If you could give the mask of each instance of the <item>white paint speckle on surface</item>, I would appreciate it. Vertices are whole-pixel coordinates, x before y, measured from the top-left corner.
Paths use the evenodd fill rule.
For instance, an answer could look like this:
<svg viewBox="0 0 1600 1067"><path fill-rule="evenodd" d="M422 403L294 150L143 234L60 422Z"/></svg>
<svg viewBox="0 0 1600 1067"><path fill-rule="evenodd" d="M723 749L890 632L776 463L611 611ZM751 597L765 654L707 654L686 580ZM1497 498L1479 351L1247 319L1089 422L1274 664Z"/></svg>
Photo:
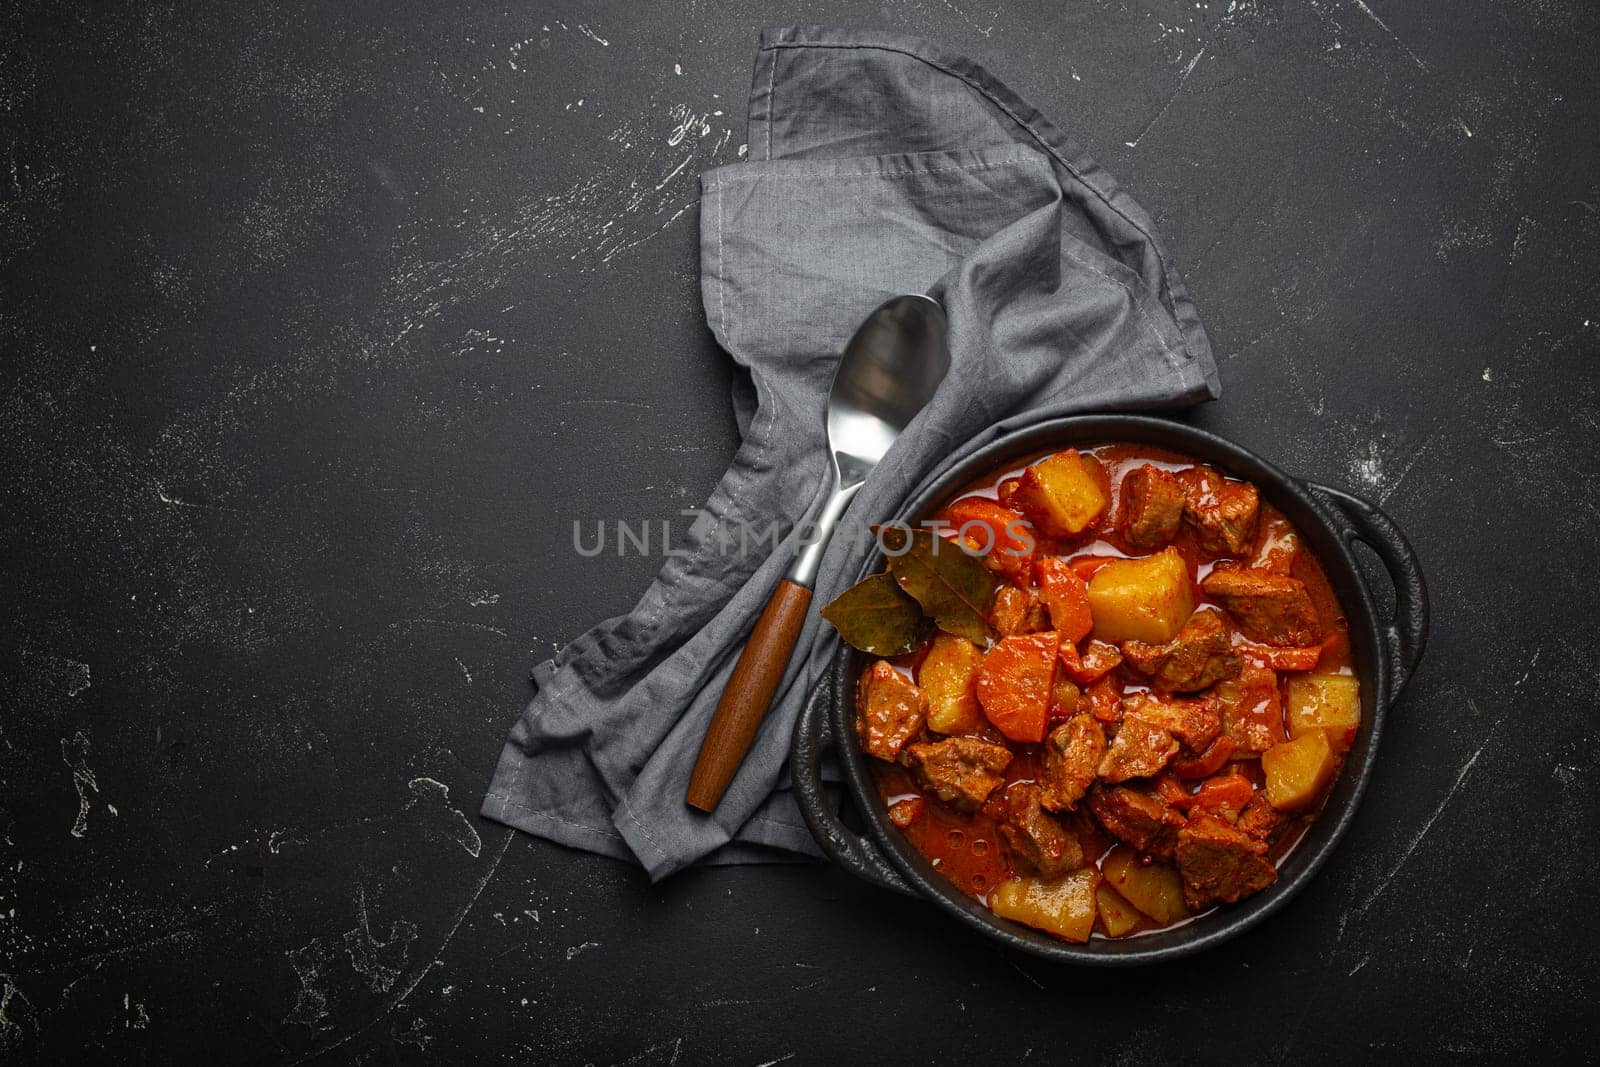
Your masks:
<svg viewBox="0 0 1600 1067"><path fill-rule="evenodd" d="M283 1022L303 1025L315 1032L327 1016L327 994L318 984L322 968L332 961L333 956L320 939L314 938L301 948L285 953L300 983L295 1003Z"/></svg>
<svg viewBox="0 0 1600 1067"><path fill-rule="evenodd" d="M130 1029L143 1030L148 1028L151 1021L150 1017L143 1003L132 1000L132 994L125 991L123 999L123 1007L126 1014L124 1021L124 1029Z"/></svg>
<svg viewBox="0 0 1600 1067"><path fill-rule="evenodd" d="M1133 139L1123 143L1129 148L1136 148L1144 137L1166 113L1180 94L1193 72L1206 54L1206 46L1202 46L1189 61L1185 67L1177 85L1162 106Z"/></svg>
<svg viewBox="0 0 1600 1067"><path fill-rule="evenodd" d="M405 810L412 810L419 802L443 809L451 826L451 833L455 841L473 858L479 858L482 848L482 840L472 822L463 811L449 803L450 791L447 785L435 778L423 776L411 779L407 784L414 797L405 806ZM471 675L467 674L467 679L470 685ZM462 665L462 671L466 674L466 668Z"/></svg>
<svg viewBox="0 0 1600 1067"><path fill-rule="evenodd" d="M1372 21L1387 33L1390 37L1413 61L1417 66L1426 73L1429 69L1422 59L1396 35L1394 31L1362 0L1353 0L1354 5Z"/></svg>
<svg viewBox="0 0 1600 1067"><path fill-rule="evenodd" d="M675 147L683 143L693 131L703 138L710 133L711 128L708 122L710 111L696 112L688 104L674 104L668 113L677 124L667 136L666 143L670 146Z"/></svg>
<svg viewBox="0 0 1600 1067"><path fill-rule="evenodd" d="M1528 216L1524 215L1519 217L1507 262L1508 267L1513 265L1521 254L1526 243L1528 232L1534 223Z"/></svg>
<svg viewBox="0 0 1600 1067"><path fill-rule="evenodd" d="M1384 465L1377 441L1368 441L1361 447L1349 468L1352 478L1368 491L1376 491L1382 487L1384 478Z"/></svg>
<svg viewBox="0 0 1600 1067"><path fill-rule="evenodd" d="M78 799L78 809L70 831L71 837L82 838L86 836L88 829L88 819L92 806L91 793L98 798L100 790L95 774L87 762L90 746L86 732L80 730L70 739L61 739L62 758L71 772L72 780Z"/></svg>
<svg viewBox="0 0 1600 1067"><path fill-rule="evenodd" d="M1398 860L1367 897L1357 911L1357 916L1364 915L1387 888L1416 851L1451 801L1457 794L1487 745L1486 740L1461 767L1455 780L1439 804L1412 839Z"/></svg>
<svg viewBox="0 0 1600 1067"><path fill-rule="evenodd" d="M357 884L355 892L357 925L344 933L343 941L352 969L367 979L370 991L377 993L387 993L405 972L411 946L418 934L416 924L403 920L392 921L386 938L381 940L372 933L364 886Z"/></svg>

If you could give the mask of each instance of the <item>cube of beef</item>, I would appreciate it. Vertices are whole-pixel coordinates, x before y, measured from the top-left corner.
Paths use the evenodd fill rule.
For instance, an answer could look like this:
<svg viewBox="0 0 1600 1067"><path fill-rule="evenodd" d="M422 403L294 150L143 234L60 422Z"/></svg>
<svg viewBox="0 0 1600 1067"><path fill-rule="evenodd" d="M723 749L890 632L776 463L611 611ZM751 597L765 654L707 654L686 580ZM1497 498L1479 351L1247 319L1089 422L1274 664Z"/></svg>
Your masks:
<svg viewBox="0 0 1600 1067"><path fill-rule="evenodd" d="M1202 590L1223 605L1247 637L1274 646L1315 645L1322 639L1323 631L1315 607L1303 582L1292 577L1253 568L1231 568L1214 569L1202 583Z"/></svg>
<svg viewBox="0 0 1600 1067"><path fill-rule="evenodd" d="M1182 521L1185 499L1183 487L1173 474L1152 465L1146 464L1128 473L1121 483L1122 500L1121 519L1123 536L1130 546L1147 549L1161 548L1176 536Z"/></svg>
<svg viewBox="0 0 1600 1067"><path fill-rule="evenodd" d="M1177 841L1178 832L1185 824L1184 818L1161 799L1151 793L1124 786L1110 788L1098 787L1089 794L1088 807L1108 833L1139 852L1161 857L1171 857Z"/></svg>
<svg viewBox="0 0 1600 1067"><path fill-rule="evenodd" d="M1274 573L1287 575L1291 573L1294 561L1299 551L1299 536L1285 516L1270 506L1262 506L1255 543L1249 561L1249 566Z"/></svg>
<svg viewBox="0 0 1600 1067"><path fill-rule="evenodd" d="M1124 714L1116 733L1097 768L1097 776L1107 783L1116 784L1133 778L1153 776L1166 766L1179 749L1179 744L1168 730L1157 724L1132 714L1124 700Z"/></svg>
<svg viewBox="0 0 1600 1067"><path fill-rule="evenodd" d="M1040 782L1043 792L1041 802L1052 811L1073 810L1095 778L1099 764L1106 751L1106 743L1103 728L1091 713L1078 713L1048 734L1045 747L1045 766Z"/></svg>
<svg viewBox="0 0 1600 1067"><path fill-rule="evenodd" d="M1237 676L1242 668L1242 658L1232 651L1228 633L1219 614L1211 610L1200 610L1193 614L1171 641L1161 645L1132 640L1123 642L1124 659L1135 669L1148 676L1154 688L1177 692L1197 692L1225 679Z"/></svg>
<svg viewBox="0 0 1600 1067"><path fill-rule="evenodd" d="M996 594L989 612L989 620L994 629L1003 637L1039 632L1050 629L1050 621L1046 608L1034 593L1011 585L1002 585Z"/></svg>
<svg viewBox="0 0 1600 1067"><path fill-rule="evenodd" d="M858 684L856 707L856 726L862 748L870 755L881 760L892 762L897 759L904 745L923 730L928 709L928 701L922 690L898 672L888 662L879 660L863 674Z"/></svg>
<svg viewBox="0 0 1600 1067"><path fill-rule="evenodd" d="M1243 556L1253 547L1259 513L1259 493L1254 485L1225 478L1213 468L1201 466L1183 470L1176 476L1185 494L1183 518L1194 529L1200 546L1212 555Z"/></svg>
<svg viewBox="0 0 1600 1067"><path fill-rule="evenodd" d="M1123 703L1124 717L1132 717L1153 725L1173 736L1195 754L1202 752L1214 741L1222 729L1221 716L1214 700L1207 698L1187 698L1163 696L1152 693L1138 693L1125 698Z"/></svg>
<svg viewBox="0 0 1600 1067"><path fill-rule="evenodd" d="M1004 817L999 826L1000 833L1014 857L1046 878L1051 878L1083 866L1086 859L1079 839L1057 819L1044 811L1041 805L1042 790L1034 783L1017 783L1008 788L1004 795Z"/></svg>
<svg viewBox="0 0 1600 1067"><path fill-rule="evenodd" d="M1258 791L1242 811L1236 824L1238 830L1256 839L1269 844L1282 830L1286 824L1286 817L1273 808L1263 791Z"/></svg>
<svg viewBox="0 0 1600 1067"><path fill-rule="evenodd" d="M1232 903L1270 886L1276 879L1277 871L1265 857L1267 847L1265 843L1240 831L1220 817L1200 811L1177 834L1175 857L1182 878L1186 903L1197 910L1218 902Z"/></svg>
<svg viewBox="0 0 1600 1067"><path fill-rule="evenodd" d="M1254 665L1247 665L1237 678L1224 681L1215 688L1214 694L1222 716L1223 729L1240 753L1260 753L1288 739L1283 724L1282 708L1277 676L1274 671Z"/></svg>
<svg viewBox="0 0 1600 1067"><path fill-rule="evenodd" d="M1002 781L1002 775L1012 758L1012 752L1004 746L968 737L953 737L934 743L915 743L906 747L903 760L913 772L921 786L939 800L959 810L975 811Z"/></svg>

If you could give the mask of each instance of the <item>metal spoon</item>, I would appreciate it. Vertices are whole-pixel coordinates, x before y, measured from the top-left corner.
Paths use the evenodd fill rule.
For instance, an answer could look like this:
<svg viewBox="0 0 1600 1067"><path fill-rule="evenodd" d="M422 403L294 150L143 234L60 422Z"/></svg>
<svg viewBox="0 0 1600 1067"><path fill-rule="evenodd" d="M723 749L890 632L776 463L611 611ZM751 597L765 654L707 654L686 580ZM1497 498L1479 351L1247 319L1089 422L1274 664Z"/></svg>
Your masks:
<svg viewBox="0 0 1600 1067"><path fill-rule="evenodd" d="M948 371L949 355L945 342L946 320L942 307L928 296L906 295L893 298L872 312L848 343L834 374L827 406L827 427L832 460L832 489L814 524L811 536L768 601L733 670L703 742L686 796L687 805L712 813L741 764L783 677L806 616L823 551L851 499L906 425L927 404Z"/></svg>

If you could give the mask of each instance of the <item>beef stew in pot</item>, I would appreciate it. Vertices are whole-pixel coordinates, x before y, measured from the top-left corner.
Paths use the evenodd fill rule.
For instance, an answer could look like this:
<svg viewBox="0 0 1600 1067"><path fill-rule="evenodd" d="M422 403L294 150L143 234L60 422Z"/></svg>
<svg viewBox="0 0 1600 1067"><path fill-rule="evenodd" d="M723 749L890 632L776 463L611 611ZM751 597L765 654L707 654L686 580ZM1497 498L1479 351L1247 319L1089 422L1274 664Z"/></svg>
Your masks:
<svg viewBox="0 0 1600 1067"><path fill-rule="evenodd" d="M1109 444L1053 453L977 484L914 530L901 523L879 530L893 584L876 574L823 611L847 642L876 655L856 685L857 733L892 823L951 883L998 915L1072 942L1133 936L1187 922L1265 889L1319 810L1360 724L1361 706L1343 608L1293 526L1250 484L1178 454L1143 445Z"/></svg>

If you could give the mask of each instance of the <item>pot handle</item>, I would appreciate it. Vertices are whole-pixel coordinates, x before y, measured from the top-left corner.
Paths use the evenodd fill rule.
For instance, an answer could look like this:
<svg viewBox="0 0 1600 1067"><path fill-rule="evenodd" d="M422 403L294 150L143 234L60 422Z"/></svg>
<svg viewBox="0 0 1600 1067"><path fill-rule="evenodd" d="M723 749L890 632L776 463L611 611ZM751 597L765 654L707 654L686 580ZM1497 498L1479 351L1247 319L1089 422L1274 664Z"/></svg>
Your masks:
<svg viewBox="0 0 1600 1067"><path fill-rule="evenodd" d="M1309 481L1302 483L1328 510L1339 526L1341 535L1347 543L1363 542L1378 555L1393 582L1396 596L1395 618L1384 627L1383 635L1389 658L1389 670L1394 682L1394 696L1398 697L1419 664L1426 644L1430 613L1427 589L1417 555L1400 529L1388 515L1375 505L1340 489Z"/></svg>
<svg viewBox="0 0 1600 1067"><path fill-rule="evenodd" d="M826 856L857 877L889 890L908 895L915 893L871 842L846 827L830 805L821 776L822 755L836 744L829 713L834 693L835 674L838 668L834 665L829 668L809 697L797 722L790 758L791 775L799 808L811 833Z"/></svg>

